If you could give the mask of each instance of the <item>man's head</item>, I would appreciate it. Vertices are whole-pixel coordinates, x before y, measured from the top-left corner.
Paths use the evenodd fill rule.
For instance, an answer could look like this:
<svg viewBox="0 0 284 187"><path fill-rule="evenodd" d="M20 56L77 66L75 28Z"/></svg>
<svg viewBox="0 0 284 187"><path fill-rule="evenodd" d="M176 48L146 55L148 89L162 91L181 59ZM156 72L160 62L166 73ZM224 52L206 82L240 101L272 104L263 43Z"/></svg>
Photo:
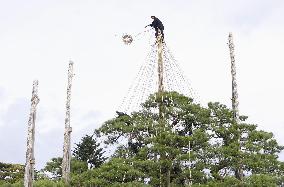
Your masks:
<svg viewBox="0 0 284 187"><path fill-rule="evenodd" d="M152 19L155 19L155 16L151 16Z"/></svg>

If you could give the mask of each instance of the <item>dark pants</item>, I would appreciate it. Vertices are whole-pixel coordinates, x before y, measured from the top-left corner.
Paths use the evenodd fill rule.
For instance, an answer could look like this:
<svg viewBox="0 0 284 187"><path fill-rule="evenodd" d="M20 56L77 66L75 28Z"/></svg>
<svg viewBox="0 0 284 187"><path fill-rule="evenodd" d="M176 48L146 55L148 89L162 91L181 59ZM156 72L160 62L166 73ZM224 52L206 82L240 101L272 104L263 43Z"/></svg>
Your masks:
<svg viewBox="0 0 284 187"><path fill-rule="evenodd" d="M164 36L163 29L155 28L155 37L157 38L159 34L159 30L162 36L162 40L164 40Z"/></svg>

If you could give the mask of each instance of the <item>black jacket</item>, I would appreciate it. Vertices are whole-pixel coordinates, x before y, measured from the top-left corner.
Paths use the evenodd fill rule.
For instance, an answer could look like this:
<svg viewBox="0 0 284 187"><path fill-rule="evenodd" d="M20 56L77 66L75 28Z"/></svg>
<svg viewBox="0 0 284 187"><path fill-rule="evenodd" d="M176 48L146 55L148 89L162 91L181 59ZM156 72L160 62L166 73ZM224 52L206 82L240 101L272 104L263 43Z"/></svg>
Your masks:
<svg viewBox="0 0 284 187"><path fill-rule="evenodd" d="M149 26L156 28L155 29L159 28L157 29L164 30L164 27L162 23L159 19L155 17L153 21Z"/></svg>

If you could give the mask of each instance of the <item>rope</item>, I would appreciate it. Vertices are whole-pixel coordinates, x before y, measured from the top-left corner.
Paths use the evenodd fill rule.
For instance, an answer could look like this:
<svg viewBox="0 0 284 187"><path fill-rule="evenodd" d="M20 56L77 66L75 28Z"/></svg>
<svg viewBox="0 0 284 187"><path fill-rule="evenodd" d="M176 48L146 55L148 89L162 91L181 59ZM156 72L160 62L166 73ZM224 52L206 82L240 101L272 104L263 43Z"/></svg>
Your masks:
<svg viewBox="0 0 284 187"><path fill-rule="evenodd" d="M157 60L157 48L156 44L152 44L148 53L144 61L140 67L137 75L134 79L123 100L120 106L118 107L120 111L123 111L127 113L135 111L141 109L141 105L149 96L157 91L158 83L158 74L157 69L158 65ZM190 83L184 74L180 66L167 45L163 42L163 46L164 76L164 85L165 91L175 91L190 97L200 103L200 98L192 88ZM135 37L139 36L150 31L152 29L149 29L137 34Z"/></svg>

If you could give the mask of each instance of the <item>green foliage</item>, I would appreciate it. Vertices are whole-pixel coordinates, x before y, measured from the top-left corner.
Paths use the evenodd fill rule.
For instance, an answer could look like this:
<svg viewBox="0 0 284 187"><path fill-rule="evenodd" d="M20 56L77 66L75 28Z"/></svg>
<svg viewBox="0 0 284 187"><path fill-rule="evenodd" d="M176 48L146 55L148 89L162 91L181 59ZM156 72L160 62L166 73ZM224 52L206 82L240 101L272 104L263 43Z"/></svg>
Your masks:
<svg viewBox="0 0 284 187"><path fill-rule="evenodd" d="M100 166L102 167L92 169L87 171L80 175L72 176L72 180L71 185L74 186L109 186L110 184L119 183L119 184L124 183L133 182L138 183L136 184L141 183L141 178L144 174L133 167L130 160L128 160L117 158L113 158L108 162L102 165Z"/></svg>
<svg viewBox="0 0 284 187"><path fill-rule="evenodd" d="M23 187L24 185L23 180L20 180L14 183L6 182L2 181L2 183L0 180L0 186L3 187Z"/></svg>
<svg viewBox="0 0 284 187"><path fill-rule="evenodd" d="M63 183L65 182L60 181L54 181L46 179L42 179L44 180L38 180L33 183L33 187L66 187L68 186Z"/></svg>
<svg viewBox="0 0 284 187"><path fill-rule="evenodd" d="M244 183L241 183L237 178L229 176L230 177L225 177L222 181L220 180L213 180L206 182L208 183L202 184L193 184L192 187L243 187L244 185Z"/></svg>
<svg viewBox="0 0 284 187"><path fill-rule="evenodd" d="M62 157L58 157L56 158L52 158L51 161L47 162L46 165L43 170L40 171L43 173L51 173L51 179L56 180L60 180L62 176ZM75 174L79 174L85 172L88 168L87 163L80 161L74 158L71 158L71 173ZM47 177L39 177L39 179L44 179Z"/></svg>
<svg viewBox="0 0 284 187"><path fill-rule="evenodd" d="M88 170L88 166L87 163L84 162L76 159L74 158L72 158L71 161L71 173L76 174L80 174Z"/></svg>
<svg viewBox="0 0 284 187"><path fill-rule="evenodd" d="M277 177L272 175L266 174L255 174L246 178L246 186L253 187L265 187L269 186L270 187L283 186L284 184L284 180L283 176L281 177Z"/></svg>
<svg viewBox="0 0 284 187"><path fill-rule="evenodd" d="M196 182L201 182L206 180L206 174L203 169L206 169L206 159L205 154L208 149L210 136L205 132L209 126L210 118L210 114L208 110L197 104L193 103L192 99L186 97L175 92L168 92L161 96L157 94L153 95L142 105L143 109L130 115L119 116L106 122L99 130L102 136L107 136L106 143L112 145L124 141L128 144L120 145L115 153L114 157L129 159L133 159L133 163L134 167L143 173L145 177L150 179L149 185L159 185L162 180L165 185L169 181L174 181L181 186L190 175L187 170L189 162L188 149L189 140L191 143L191 149L192 153L190 159L194 160L192 173L195 177ZM159 107L164 113L163 119L159 115Z"/></svg>
<svg viewBox="0 0 284 187"><path fill-rule="evenodd" d="M130 165L143 174L142 179L149 179L149 184L155 186L161 183L165 185L170 183L176 186L183 186L191 175L191 181L195 184L204 184L212 186L238 186L242 177L242 173L261 174L270 174L276 177L283 175L283 162L278 161L278 154L283 150L283 146L279 146L272 133L256 130L257 125L245 124L246 116L239 116L240 123L236 123L232 111L225 106L219 103L209 103L207 108L201 107L200 105L193 103L193 100L175 92L166 92L162 95L156 94L151 95L147 101L142 104L143 109L128 115L122 115L105 122L98 131L100 135L106 137L105 143L109 145L116 145L117 149L113 157L132 161ZM190 142L190 158L188 153L189 149L188 142Z"/></svg>
<svg viewBox="0 0 284 187"><path fill-rule="evenodd" d="M45 168L44 166L43 172L48 172L52 174L52 179L57 180L61 179L62 175L62 157L58 157L56 158L52 158L51 161L47 162Z"/></svg>
<svg viewBox="0 0 284 187"><path fill-rule="evenodd" d="M71 186L86 186L90 187L107 186L177 186L188 186L190 180L194 187L222 187L233 186L237 187L272 186L284 186L284 163L278 160L278 155L284 148L278 144L272 133L258 130L256 125L246 123L247 116L240 116L238 120L234 119L233 111L220 103L208 103L207 108L195 103L189 98L176 92L165 92L164 94L152 94L146 102L141 104L142 109L127 115L120 115L105 122L100 129L96 130L97 136L105 140L105 144L116 151L106 163L102 149L93 136L85 135L77 145L73 153L76 158L71 159ZM65 186L60 180L62 173L61 168L62 158L54 158L44 167L43 172L49 172L53 174L53 180L47 180L41 172L37 172L35 186ZM1 167L0 176L10 176L14 175L12 168L6 173L7 167ZM8 181L1 179L0 185L13 186ZM15 182L23 176L16 174L21 177L7 177ZM21 180L13 185L22 185ZM87 164L92 165L89 170Z"/></svg>
<svg viewBox="0 0 284 187"><path fill-rule="evenodd" d="M23 179L24 175L24 166L19 164L12 164L4 163L0 162L0 185L2 180L3 184L4 182L11 183L16 183L18 181Z"/></svg>
<svg viewBox="0 0 284 187"><path fill-rule="evenodd" d="M282 162L278 161L278 154L282 151L284 147L278 145L277 141L273 138L273 134L266 132L257 130L256 125L252 125L244 123L246 117L242 116L240 118L241 123L236 123L233 119L233 112L225 106L218 103L209 103L208 105L211 115L211 129L210 133L212 136L211 140L213 143L210 147L210 167L211 173L214 179L223 180L224 177L229 176L233 173L236 178L240 179L240 168L244 173L261 174L269 174L278 175L282 172L283 174L283 168L281 169Z"/></svg>
<svg viewBox="0 0 284 187"><path fill-rule="evenodd" d="M254 174L244 178L246 179L242 182L236 178L234 177L225 177L222 181L220 180L216 180L210 181L205 184L199 185L201 184L195 184L191 186L194 187L229 187L227 186L234 187L270 187L283 186L284 182L283 178L274 176L273 175L259 174Z"/></svg>
<svg viewBox="0 0 284 187"><path fill-rule="evenodd" d="M73 152L73 156L78 160L85 162L89 164L91 168L99 167L106 159L103 155L103 153L104 153L102 148L100 148L100 144L96 142L96 141L93 136L85 135L77 145L76 143L76 146Z"/></svg>

